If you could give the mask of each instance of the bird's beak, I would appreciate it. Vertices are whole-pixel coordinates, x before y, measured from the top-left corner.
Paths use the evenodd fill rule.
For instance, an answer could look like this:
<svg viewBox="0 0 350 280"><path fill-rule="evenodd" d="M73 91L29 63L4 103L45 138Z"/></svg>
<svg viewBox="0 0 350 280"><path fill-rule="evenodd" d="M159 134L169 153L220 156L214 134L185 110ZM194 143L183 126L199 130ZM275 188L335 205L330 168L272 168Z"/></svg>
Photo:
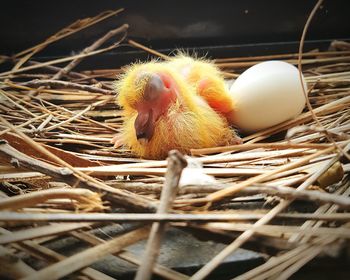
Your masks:
<svg viewBox="0 0 350 280"><path fill-rule="evenodd" d="M137 107L138 114L135 120L134 127L135 125L136 136L139 142L143 144L148 142L152 138L154 131L155 123L161 114L162 104L158 104L164 94L166 90L164 83L159 75L153 74L148 77L148 79L144 89L143 100Z"/></svg>
<svg viewBox="0 0 350 280"><path fill-rule="evenodd" d="M156 123L160 116L166 113L171 103L176 100L176 94L174 90L168 87L169 86L166 82L167 77L166 79L165 75L157 74L153 73L153 74L149 76L144 88L143 97L142 101L138 103L136 107L138 114L135 120L134 127L135 125L136 136L139 142L143 144L146 142L150 141L154 133Z"/></svg>
<svg viewBox="0 0 350 280"><path fill-rule="evenodd" d="M150 111L139 111L134 124L137 140L141 142L147 142L152 138L154 131L154 125L155 123L152 110L148 110Z"/></svg>

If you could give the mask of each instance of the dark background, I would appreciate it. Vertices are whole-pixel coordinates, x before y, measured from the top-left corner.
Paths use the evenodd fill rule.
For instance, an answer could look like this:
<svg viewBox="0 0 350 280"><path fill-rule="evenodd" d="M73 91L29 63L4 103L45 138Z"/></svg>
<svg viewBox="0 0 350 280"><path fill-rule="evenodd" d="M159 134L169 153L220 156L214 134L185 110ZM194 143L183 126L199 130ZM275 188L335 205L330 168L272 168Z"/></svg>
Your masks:
<svg viewBox="0 0 350 280"><path fill-rule="evenodd" d="M1 2L0 11L0 54L10 55L39 43L54 33L78 19L96 15L102 11L124 7L125 11L120 14L51 45L39 54L42 56L61 56L68 55L73 51L78 51L89 45L109 30L114 28L123 23L130 24L129 37L150 47L167 52L175 48L194 48L200 53L208 52L213 56L226 56L291 52L296 51L303 27L310 12L317 1L293 0L247 0L243 1L231 0L204 1L194 0L165 1L159 0L140 1L132 0L128 1L106 0L102 1L90 0L67 0L53 1L33 0L29 1L11 0ZM332 39L350 39L350 0L326 0L312 22L307 37L307 48L321 47L326 48ZM131 48L123 48L113 51L118 55L122 53L127 55L118 58L121 60L130 54ZM138 56L134 52L133 57Z"/></svg>

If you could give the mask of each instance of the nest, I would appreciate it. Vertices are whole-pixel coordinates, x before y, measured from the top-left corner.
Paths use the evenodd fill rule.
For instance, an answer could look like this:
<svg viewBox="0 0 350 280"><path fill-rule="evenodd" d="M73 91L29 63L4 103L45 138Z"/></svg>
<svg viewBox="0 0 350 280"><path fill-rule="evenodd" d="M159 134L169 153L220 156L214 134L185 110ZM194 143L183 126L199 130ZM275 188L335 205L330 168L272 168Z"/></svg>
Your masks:
<svg viewBox="0 0 350 280"><path fill-rule="evenodd" d="M192 279L202 279L218 267L223 260L239 248L248 248L264 255L264 263L240 275L237 279L286 279L317 256L331 252L340 254L350 236L349 222L350 218L349 179L350 82L349 45L343 42L335 42L331 51L322 52L317 50L305 53L299 62L308 83L310 108L294 119L243 138L244 144L231 146L192 150L191 161L175 151L170 152L167 160L159 161L135 158L125 147L113 148L110 140L121 128L121 115L115 104L115 93L112 86L115 76L123 69L110 69L75 72L74 68L83 58L114 49L124 43L165 59L168 57L126 38L128 24L112 30L77 55L39 63L32 57L46 46L120 12L120 10L106 12L95 17L80 20L65 28L42 43L12 57L1 56L2 63L12 61L15 67L0 73L1 167L0 234L2 274L9 278L42 279L56 279L70 275L98 279L111 279L108 275L90 266L107 255L113 255L137 266L141 264L138 275L145 277L152 272L166 279L189 279L188 275L158 264L156 260L163 234L169 228L178 228L203 239L223 242L228 245L194 275ZM298 53L267 56L215 59L215 63L223 70L227 77L236 77L248 67L265 60L276 59L298 65ZM60 253L49 245L60 240L65 240L68 236L89 245L69 256ZM178 187L182 170L195 173L211 175L216 179ZM143 256L137 256L128 251L128 246L149 239ZM116 233L101 240L97 231L115 225L123 228ZM194 160L200 167L186 167L187 163ZM116 38L117 42L101 48L111 38ZM63 62L67 63L65 67L53 66ZM28 256L36 261L27 262Z"/></svg>

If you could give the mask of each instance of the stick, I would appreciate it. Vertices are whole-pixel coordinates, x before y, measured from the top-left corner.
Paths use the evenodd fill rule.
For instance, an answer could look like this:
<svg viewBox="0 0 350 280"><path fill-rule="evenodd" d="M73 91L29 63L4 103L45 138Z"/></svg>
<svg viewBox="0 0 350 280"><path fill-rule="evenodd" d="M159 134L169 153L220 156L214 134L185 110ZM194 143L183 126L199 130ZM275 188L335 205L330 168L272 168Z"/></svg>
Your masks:
<svg viewBox="0 0 350 280"><path fill-rule="evenodd" d="M43 42L39 44L21 52L15 55L14 56L15 60L19 56L26 55L18 60L12 70L17 70L35 54L42 50L50 44L61 39L77 32L95 24L106 19L123 11L125 9L119 9L115 11L109 11L103 12L94 17L90 18L90 17L84 19L80 19L59 31L55 34L51 36Z"/></svg>
<svg viewBox="0 0 350 280"><path fill-rule="evenodd" d="M249 142L244 144L235 145L231 145L220 147L207 148L197 149L191 149L191 155L203 155L217 153L236 151L241 151L261 148L268 149L276 149L276 150L293 148L297 149L301 148L316 149L322 149L331 146L331 144L311 143L302 143L298 144L290 143L254 143L250 144Z"/></svg>
<svg viewBox="0 0 350 280"><path fill-rule="evenodd" d="M186 275L166 267L158 264L155 264L153 272L158 275L161 276L166 279L175 280L183 280L188 279L190 278ZM71 234L72 236L79 239L92 245L96 245L106 242L90 233L73 231ZM140 257L135 255L129 251L124 250L120 252L113 255L131 263L139 266L142 262L142 261Z"/></svg>
<svg viewBox="0 0 350 280"><path fill-rule="evenodd" d="M133 46L141 49L156 56L160 57L165 60L169 60L170 58L170 57L164 54L158 52L143 45L132 40L128 40L128 43Z"/></svg>
<svg viewBox="0 0 350 280"><path fill-rule="evenodd" d="M148 212L154 212L157 208L147 199L140 196L115 189L96 179L78 170L34 141L26 135L18 130L11 124L1 117L0 116L0 121L10 128L16 133L28 144L33 148L66 168L61 168L57 174L57 170L53 169L51 165L46 165L44 169L40 166L44 163L35 159L34 164L27 166L30 168L43 173L47 175L47 167L49 167L49 171L51 175L67 182L67 179L73 186L77 183L81 184L82 186L94 191L98 190L107 192L105 197L125 207L135 207L135 209L142 210ZM29 162L34 159L26 159L27 156L15 150L23 160L23 162ZM6 153L7 149L2 149L2 152Z"/></svg>
<svg viewBox="0 0 350 280"><path fill-rule="evenodd" d="M25 112L32 117L37 117L36 114L33 113L27 109L23 106L17 103L7 96L6 92L1 89L0 90L0 95L4 97L14 105L20 109Z"/></svg>
<svg viewBox="0 0 350 280"><path fill-rule="evenodd" d="M105 52L109 51L118 47L118 44L113 44L109 46L89 53L84 54L80 53L81 54L74 55L67 57L56 59L49 61L33 65L20 68L21 69L12 70L0 73L0 78L3 78L16 73L19 73L35 69L37 69L48 66L65 62L74 60L75 59L79 58L83 58L99 54Z"/></svg>
<svg viewBox="0 0 350 280"><path fill-rule="evenodd" d="M12 245L12 246L29 251L30 254L34 257L38 257L46 261L51 262L60 261L66 258L66 257L46 247L41 245L38 243L33 241L27 240L28 241L23 241L19 244ZM91 279L102 280L113 280L114 278L108 276L99 271L89 267L87 267L81 271L81 274L90 277ZM11 234L11 232L3 228L0 228L0 232L3 234ZM75 232L77 231L73 231L73 233Z"/></svg>
<svg viewBox="0 0 350 280"><path fill-rule="evenodd" d="M2 279L18 279L22 277L24 277L31 274L35 272L35 270L22 261L20 258L15 255L8 249L2 246L0 246L0 264L1 262L0 271L0 275Z"/></svg>
<svg viewBox="0 0 350 280"><path fill-rule="evenodd" d="M20 84L24 86L33 87L48 86L58 88L72 88L81 90L91 92L101 93L109 95L115 94L115 92L111 90L102 89L95 86L87 85L80 84L66 81L54 80L36 79L31 81L22 83Z"/></svg>
<svg viewBox="0 0 350 280"><path fill-rule="evenodd" d="M286 199L305 200L323 204L328 203L333 203L344 209L350 209L350 198L346 198L342 196L314 190L297 191L293 188L280 185L275 184L256 184L248 187L238 192L235 196L247 196L261 194L280 197ZM198 186L194 185L183 186L178 192L178 194L206 194L215 192L226 188L230 186L230 184L214 184L210 185L202 185ZM148 192L151 193L160 193L162 189L161 185L156 185L131 183L130 185L121 184L117 186L119 188L142 193Z"/></svg>
<svg viewBox="0 0 350 280"><path fill-rule="evenodd" d="M93 225L92 223L83 223L79 222L77 223L73 223L59 224L38 227L26 229L14 233L8 234L4 234L0 235L0 244L5 244L17 242L42 237L62 234L71 231L89 227Z"/></svg>
<svg viewBox="0 0 350 280"><path fill-rule="evenodd" d="M249 140L254 140L255 142L260 140L263 139L262 136L267 135L271 135L278 132L291 127L305 122L312 119L310 111L302 114L296 118L277 125L262 131L250 135L244 138L243 141L245 142ZM346 108L350 105L346 104L350 102L350 96L346 96L344 97L336 100L321 106L315 109L314 110L315 113L319 115L324 115L326 112L330 112L334 111L331 109L336 108L333 110L338 110L339 110L338 106L346 105L344 107Z"/></svg>
<svg viewBox="0 0 350 280"><path fill-rule="evenodd" d="M34 257L38 258L38 257L46 262L55 263L53 262L60 261L66 258L65 256L54 251L33 241L26 241L21 242L21 244L12 245L15 247L25 251L32 255ZM113 280L116 278L113 278L101 272L90 267L89 267L82 269L80 273L85 276L89 277L89 279L98 280ZM5 229L1 229L2 232ZM7 231L7 233L12 233L8 231Z"/></svg>
<svg viewBox="0 0 350 280"><path fill-rule="evenodd" d="M102 21L112 16L116 15L125 10L122 8L119 9L111 11L105 11L92 18L87 18L88 22L87 24L80 24L84 21L80 19L80 20L77 21L63 29L64 30L66 29L70 31L64 33L60 31L57 35L59 34L59 36L52 36L40 44L32 47L21 52L16 54L14 57L19 57L37 49L43 46L47 46L47 45L63 38L74 33L86 28L92 25ZM77 23L78 27L72 30L72 29Z"/></svg>
<svg viewBox="0 0 350 280"><path fill-rule="evenodd" d="M319 242L320 244L309 245L310 247L309 249L304 251L303 254L298 255L294 264L287 266L287 267L283 272L279 272L277 277L276 280L280 280L289 279L291 275L292 275L307 263L310 261L322 252L327 245L329 245L337 240L337 239L338 238L331 236L324 239L323 242Z"/></svg>
<svg viewBox="0 0 350 280"><path fill-rule="evenodd" d="M304 200L321 203L323 204L327 203L331 203L337 205L341 208L348 210L350 209L350 198L344 197L339 195L331 194L314 190L302 190L298 191L293 188L280 186L275 186L259 185L255 187L250 187L245 190L247 194L256 194L263 193L280 197L285 199L298 200Z"/></svg>
<svg viewBox="0 0 350 280"><path fill-rule="evenodd" d="M37 191L21 195L14 196L4 199L0 200L0 210L9 209L13 210L31 206L41 203L45 202L47 200L51 199L66 198L75 200L85 205L84 207L88 206L95 210L100 210L104 209L102 202L98 194L85 189L76 189L52 189Z"/></svg>
<svg viewBox="0 0 350 280"><path fill-rule="evenodd" d="M42 108L31 103L25 101L7 92L2 92L9 96L11 96L10 97L22 102L30 107L35 108L39 110L43 110L43 111L57 116L61 115L58 113L49 111L43 107ZM57 110L66 112L72 115L75 115L75 112L73 112L65 108L66 107L59 106L45 100L43 100L34 96L32 96L32 98L40 102L56 108ZM106 125L102 123L91 119L82 115L81 118L99 126L115 132L118 132L118 130L112 127ZM108 98L104 100L106 101L110 98ZM78 118L77 121L81 121Z"/></svg>
<svg viewBox="0 0 350 280"><path fill-rule="evenodd" d="M255 56L242 57L226 58L215 59L214 61L218 63L223 62L245 61L249 61L262 60L264 61L269 60L278 60L292 58L298 58L298 53L291 53L289 54L275 54L271 55ZM304 57L316 57L321 55L334 56L350 55L350 51L316 51L318 52L311 51L313 52L308 52L303 54Z"/></svg>
<svg viewBox="0 0 350 280"><path fill-rule="evenodd" d="M287 239L294 233L301 233L306 234L311 236L326 236L333 235L334 237L350 239L350 230L346 228L342 227L334 228L321 227L308 229L303 229L299 226L273 225L263 225L256 229L256 233L270 237L273 237ZM213 222L200 226L203 228L212 228L213 230L217 229L221 230L238 232L240 231L244 231L253 227L253 225L249 223L234 223Z"/></svg>
<svg viewBox="0 0 350 280"><path fill-rule="evenodd" d="M43 280L50 279L55 280L61 278L70 274L71 273L90 265L95 262L110 254L116 253L120 251L124 248L141 240L147 237L149 233L149 229L145 227L133 231L91 248L85 250L81 252L67 258L61 261L51 265L27 277L23 278L23 280Z"/></svg>
<svg viewBox="0 0 350 280"><path fill-rule="evenodd" d="M324 154L331 152L335 147L330 147L320 151L314 154L309 155L302 158L301 159L282 166L273 170L266 172L238 183L232 186L218 191L208 195L207 197L203 198L188 200L183 201L183 203L205 203L217 201L222 199L228 196L230 196L251 185L262 182L275 175L280 173L302 165L307 162Z"/></svg>
<svg viewBox="0 0 350 280"><path fill-rule="evenodd" d="M309 97L306 91L305 86L302 79L302 59L303 47L305 39L306 33L310 24L310 23L318 9L321 5L323 1L324 0L318 0L318 1L311 12L304 27L302 35L300 42L298 56L298 66L300 82L302 87L302 90L304 94L307 106L310 112L313 119L320 128L321 128L329 142L331 142L343 155L347 157L348 160L350 160L350 155L349 155L340 148L332 137L321 123L317 117L314 111L310 102Z"/></svg>
<svg viewBox="0 0 350 280"><path fill-rule="evenodd" d="M129 24L123 24L123 25L115 29L111 30L91 45L83 50L80 54L84 55L92 52L101 46L101 45L112 37L120 33L125 32L129 28ZM57 80L68 73L82 61L83 57L78 57L73 60L66 66L53 76L52 80Z"/></svg>
<svg viewBox="0 0 350 280"><path fill-rule="evenodd" d="M105 223L116 222L201 222L199 223L208 222L244 221L249 221L261 219L266 214L256 213L249 214L245 213L208 214L203 214L199 213L193 214L164 214L142 213L125 213L121 214L113 213L79 213L75 214L67 213L22 213L3 211L0 214L0 222L101 222ZM307 220L315 220L330 221L334 220L346 222L346 221L350 221L350 213L319 214L309 213L281 213L276 215L276 218L284 219Z"/></svg>
<svg viewBox="0 0 350 280"><path fill-rule="evenodd" d="M312 244L308 245L311 247L309 249L304 251L306 253L305 256L298 257L293 265L289 266L282 274L280 274L281 270L280 269L278 279L284 276L286 278L281 278L283 279L290 278L285 275L291 275L312 259L318 255L324 249L323 247L329 243L333 242L338 240L337 236L333 236L332 234L322 240L321 238ZM299 242L305 243L309 241L311 236L304 231L308 225L309 225L310 221L308 221L300 227L304 230L298 235L294 237L297 238L289 238L290 243L292 239L298 241L300 238L300 234L304 235L304 238ZM347 188L349 184L342 187L338 192L341 193L343 190L342 196L348 197L350 193L350 189ZM326 213L333 213L337 211L338 207L332 204L326 211ZM311 229L317 231L322 224L322 222L319 222ZM350 224L348 223L344 225L340 229L344 231L348 229ZM323 211L323 208L317 209ZM280 268L281 264L276 268Z"/></svg>
<svg viewBox="0 0 350 280"><path fill-rule="evenodd" d="M68 75L73 78L86 79L90 79L89 76L76 72L71 71ZM55 66L45 66L41 68L43 68L55 73L56 73L62 69L62 68ZM27 64L32 65L37 65L42 63L37 61L31 60L27 62ZM13 59L10 57L6 56L4 57L8 60ZM92 82L97 83L98 81L94 79L91 79ZM18 59L14 59L14 61L18 61Z"/></svg>
<svg viewBox="0 0 350 280"><path fill-rule="evenodd" d="M252 229L250 229L244 232L236 239L232 243L226 247L208 263L204 266L192 276L193 280L203 279L211 273L220 263L254 235L256 228L267 223L272 220L275 216L286 208L293 200L286 201L285 200L281 202L271 210L262 218L255 223ZM328 161L319 171L315 173L308 179L297 188L297 190L303 190L310 186L313 182L331 166L338 160L338 155L336 157Z"/></svg>
<svg viewBox="0 0 350 280"><path fill-rule="evenodd" d="M18 125L15 127L16 129L24 127L36 121L44 118L48 116L50 114L46 113L45 114L37 116L37 117L32 118L25 122L19 125ZM7 133L11 131L11 129L9 128L6 129L0 132L0 136Z"/></svg>
<svg viewBox="0 0 350 280"><path fill-rule="evenodd" d="M176 195L177 190L179 181L182 173L182 170L186 167L187 163L183 156L179 152L175 151L170 151L168 159L168 167L167 172L165 176L165 183L164 188L161 195L160 202L157 212L157 214L162 214L166 213L170 210L172 202ZM164 223L155 222L153 223L141 265L138 270L135 279L138 280L147 280L151 279L153 268L159 254L161 244L161 240L164 233L166 229L166 224Z"/></svg>
<svg viewBox="0 0 350 280"><path fill-rule="evenodd" d="M338 211L338 206L336 205L327 204L318 208L314 213L315 214L330 214L334 213ZM307 234L303 233L299 233L294 235L290 237L288 241L290 242L294 242L305 243L309 241L311 237ZM299 227L303 229L303 230L311 228L316 229L320 227L323 223L322 221L314 222L316 221L306 221ZM349 185L350 186L349 182L346 182L348 183L341 186L336 192L336 194L340 195L343 197L349 197L350 191Z"/></svg>
<svg viewBox="0 0 350 280"><path fill-rule="evenodd" d="M224 69L227 68L235 69L238 68L245 68L250 67L260 62L261 61L247 61L243 62L222 62L216 63L217 66ZM302 61L302 64L308 65L311 64L316 64L322 62L332 62L347 61L350 59L349 55L345 57L336 57L320 59L306 59ZM298 60L292 59L286 59L285 62L296 65L298 64Z"/></svg>
<svg viewBox="0 0 350 280"><path fill-rule="evenodd" d="M102 101L98 101L88 106L83 110L77 113L71 117L61 122L51 126L44 129L42 130L46 132L47 132L55 129L65 124L67 124L77 119L93 108L102 104L106 102L106 100L100 100ZM107 100L114 98L115 97L111 97Z"/></svg>
<svg viewBox="0 0 350 280"><path fill-rule="evenodd" d="M307 247L308 248L314 244L309 244L301 243L303 244L296 248L275 258L272 258L267 262L262 265L255 268L238 277L239 280L249 279L253 279L261 277L264 275L273 273L273 270L280 272L285 267L290 267L291 263L288 264L289 260L291 259L293 254L299 260L303 259L301 255L303 251L307 253L308 257L311 254L307 252ZM336 193L343 193L340 195L346 197L349 195L350 191L347 184L340 188ZM305 239L300 241L300 234L297 234L297 236L293 236L289 238L289 242L298 242L296 241L304 242L308 242L309 236ZM332 206L327 210L327 214L335 212L338 208L336 206ZM309 221L299 228L303 230L308 229L304 225L308 226L307 225L311 222ZM314 214L318 213L323 210L324 206L317 210ZM318 228L316 227L311 230L318 230ZM320 225L319 221L316 226ZM343 230L340 227L339 230Z"/></svg>
<svg viewBox="0 0 350 280"><path fill-rule="evenodd" d="M73 181L70 177L73 173L72 171L66 168L57 167L53 165L36 159L28 156L20 152L11 146L4 140L0 140L0 152L3 156L8 157L10 162L17 167L23 167L38 171L56 179L62 180L71 184L75 184L76 180Z"/></svg>

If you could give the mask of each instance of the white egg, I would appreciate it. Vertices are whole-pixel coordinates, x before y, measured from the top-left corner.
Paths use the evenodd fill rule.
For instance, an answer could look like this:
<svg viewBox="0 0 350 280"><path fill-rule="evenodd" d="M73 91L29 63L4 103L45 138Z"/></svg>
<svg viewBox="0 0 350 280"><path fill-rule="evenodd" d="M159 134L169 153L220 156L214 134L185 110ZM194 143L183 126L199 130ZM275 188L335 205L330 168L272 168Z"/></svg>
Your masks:
<svg viewBox="0 0 350 280"><path fill-rule="evenodd" d="M252 66L240 75L230 88L230 92L236 104L236 108L234 116L235 124L242 130L248 132L258 131L286 121L295 117L301 113L305 105L305 98L299 76L299 72L296 67L288 63L281 61L267 61ZM304 77L303 78L304 87L307 91L307 88Z"/></svg>

